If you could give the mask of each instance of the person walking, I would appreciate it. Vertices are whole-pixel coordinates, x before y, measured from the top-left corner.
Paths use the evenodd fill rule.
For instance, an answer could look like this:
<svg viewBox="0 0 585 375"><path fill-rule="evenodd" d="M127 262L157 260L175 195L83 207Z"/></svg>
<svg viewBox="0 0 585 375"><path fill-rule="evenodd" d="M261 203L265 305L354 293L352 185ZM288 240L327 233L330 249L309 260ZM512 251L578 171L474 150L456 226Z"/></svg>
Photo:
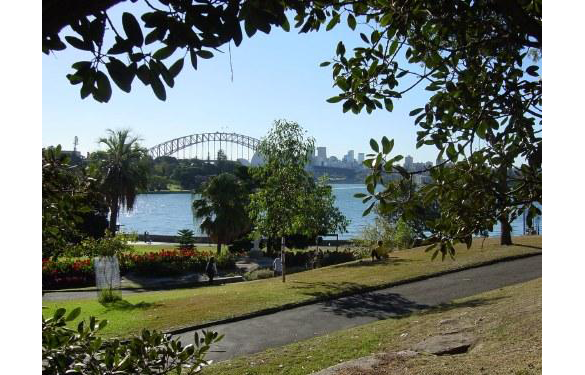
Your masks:
<svg viewBox="0 0 585 375"><path fill-rule="evenodd" d="M274 275L275 277L281 275L282 275L282 262L280 257L278 257L274 259L273 263L273 267Z"/></svg>
<svg viewBox="0 0 585 375"><path fill-rule="evenodd" d="M209 284L212 284L214 278L217 274L218 273L216 263L214 257L212 256L207 263L205 271L209 279Z"/></svg>

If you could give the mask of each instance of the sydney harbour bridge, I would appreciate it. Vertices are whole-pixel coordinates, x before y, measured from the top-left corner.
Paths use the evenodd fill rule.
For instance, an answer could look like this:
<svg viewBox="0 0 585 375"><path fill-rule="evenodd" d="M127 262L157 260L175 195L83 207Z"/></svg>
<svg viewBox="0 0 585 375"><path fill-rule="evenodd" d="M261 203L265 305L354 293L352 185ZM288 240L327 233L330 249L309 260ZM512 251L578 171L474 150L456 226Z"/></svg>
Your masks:
<svg viewBox="0 0 585 375"><path fill-rule="evenodd" d="M215 161L220 149L227 159L235 161L244 159L248 161L252 161L260 143L258 139L248 136L235 133L213 132L188 135L170 140L159 144L149 149L149 152L152 158L164 156L172 156L177 158L190 159L197 159L209 161Z"/></svg>
<svg viewBox="0 0 585 375"><path fill-rule="evenodd" d="M261 140L248 136L236 133L214 132L212 133L202 133L189 135L173 139L154 146L149 149L150 156L154 159L165 156L172 156L179 159L197 159L210 162L215 162L220 149L228 160L243 162L245 159L245 164L257 165L263 162L261 157L256 154ZM355 171L351 169L321 166L312 165L311 169L315 176L327 174L333 176L344 176L347 178L351 178L355 177Z"/></svg>

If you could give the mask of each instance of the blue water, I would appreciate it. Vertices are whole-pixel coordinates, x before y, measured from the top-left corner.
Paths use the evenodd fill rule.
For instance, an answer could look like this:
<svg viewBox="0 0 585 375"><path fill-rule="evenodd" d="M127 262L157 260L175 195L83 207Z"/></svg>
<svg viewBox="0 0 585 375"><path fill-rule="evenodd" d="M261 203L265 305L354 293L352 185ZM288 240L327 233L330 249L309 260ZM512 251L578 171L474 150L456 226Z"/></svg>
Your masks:
<svg viewBox="0 0 585 375"><path fill-rule="evenodd" d="M204 235L199 231L198 223L193 217L191 209L191 202L197 196L189 193L182 193L178 194L138 194L132 213L124 212L120 214L119 221L124 231L142 233L147 231L151 234L174 235L181 229L191 229L200 235ZM361 232L363 227L374 220L373 213L363 218L362 213L367 206L359 199L353 198L354 194L361 192L366 192L364 185L356 184L337 184L332 186L336 200L336 204L344 215L349 219L348 233L340 234L339 238L346 239L357 237ZM520 218L513 222L513 235L521 235L523 231L522 219ZM490 236L499 236L500 229L498 224L490 234ZM542 234L541 222L539 217L536 222Z"/></svg>

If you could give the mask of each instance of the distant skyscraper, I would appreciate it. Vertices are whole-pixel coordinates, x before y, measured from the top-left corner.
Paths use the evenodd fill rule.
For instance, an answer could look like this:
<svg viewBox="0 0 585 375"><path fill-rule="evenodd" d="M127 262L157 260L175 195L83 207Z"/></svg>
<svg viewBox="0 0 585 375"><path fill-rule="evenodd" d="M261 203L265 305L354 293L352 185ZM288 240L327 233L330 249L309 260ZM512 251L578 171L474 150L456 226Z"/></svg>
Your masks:
<svg viewBox="0 0 585 375"><path fill-rule="evenodd" d="M363 153L358 153L358 160L357 158L358 163L361 163L359 164L363 163L363 162L365 158L365 154Z"/></svg>
<svg viewBox="0 0 585 375"><path fill-rule="evenodd" d="M347 161L351 163L354 162L355 158L354 157L354 150L349 150L347 155L348 157L347 156Z"/></svg>
<svg viewBox="0 0 585 375"><path fill-rule="evenodd" d="M326 147L317 147L317 157L326 160L327 158L327 156Z"/></svg>
<svg viewBox="0 0 585 375"><path fill-rule="evenodd" d="M413 164L413 157L409 155L405 157L405 161L403 166L406 170L410 170L412 168Z"/></svg>

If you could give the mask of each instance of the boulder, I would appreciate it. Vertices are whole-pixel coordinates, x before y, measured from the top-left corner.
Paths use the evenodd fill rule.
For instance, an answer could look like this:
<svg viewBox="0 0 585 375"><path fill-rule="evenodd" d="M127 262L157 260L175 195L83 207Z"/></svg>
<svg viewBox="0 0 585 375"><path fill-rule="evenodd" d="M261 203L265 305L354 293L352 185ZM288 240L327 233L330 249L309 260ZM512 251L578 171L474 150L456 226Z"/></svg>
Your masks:
<svg viewBox="0 0 585 375"><path fill-rule="evenodd" d="M451 334L446 334L430 337L415 345L414 345L412 349L418 352L430 353L437 355L446 355L466 353L472 345L476 342L476 338L470 334L462 333L455 333Z"/></svg>

